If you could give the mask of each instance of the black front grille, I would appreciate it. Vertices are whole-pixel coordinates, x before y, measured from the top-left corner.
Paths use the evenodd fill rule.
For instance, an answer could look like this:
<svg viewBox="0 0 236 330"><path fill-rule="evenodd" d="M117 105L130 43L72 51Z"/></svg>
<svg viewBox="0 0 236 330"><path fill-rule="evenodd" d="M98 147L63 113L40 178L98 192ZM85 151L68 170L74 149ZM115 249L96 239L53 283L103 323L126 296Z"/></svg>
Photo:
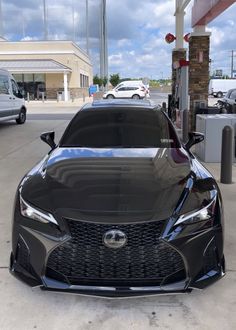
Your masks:
<svg viewBox="0 0 236 330"><path fill-rule="evenodd" d="M167 277L176 273L176 280L182 280L185 276L183 261L179 253L160 240L161 233L165 225L165 221L152 222L139 224L116 225L98 224L94 224L77 221L67 220L67 221L72 238L55 249L50 255L47 264L47 276L59 280L63 277L71 284L94 283L100 283L105 282L110 284L114 281L124 282L125 284L140 281L143 283L149 281L160 283ZM111 229L118 229L124 232L128 239L127 244L122 248L115 250L104 246L103 241L104 234Z"/></svg>

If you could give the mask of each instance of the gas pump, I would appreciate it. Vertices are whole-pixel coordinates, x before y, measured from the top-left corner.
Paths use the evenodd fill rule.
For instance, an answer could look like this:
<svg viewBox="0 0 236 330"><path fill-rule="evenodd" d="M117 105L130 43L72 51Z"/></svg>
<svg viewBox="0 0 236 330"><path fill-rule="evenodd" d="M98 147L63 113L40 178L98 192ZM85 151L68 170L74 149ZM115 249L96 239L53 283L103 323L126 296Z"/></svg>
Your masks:
<svg viewBox="0 0 236 330"><path fill-rule="evenodd" d="M189 102L190 104L189 97L189 62L183 59L174 63L174 70L176 70L176 79L173 98L172 99L172 113L175 112L175 116L172 116L172 121L174 118L175 124L179 129L183 129L184 125L184 118L188 118L188 112L186 116L183 115L185 111L189 111Z"/></svg>

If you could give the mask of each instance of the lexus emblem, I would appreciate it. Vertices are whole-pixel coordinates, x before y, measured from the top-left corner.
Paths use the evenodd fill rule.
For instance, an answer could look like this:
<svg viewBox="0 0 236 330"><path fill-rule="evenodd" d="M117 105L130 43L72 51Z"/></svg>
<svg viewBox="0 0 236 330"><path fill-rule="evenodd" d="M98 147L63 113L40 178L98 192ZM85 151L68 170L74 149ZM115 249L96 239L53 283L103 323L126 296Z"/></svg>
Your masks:
<svg viewBox="0 0 236 330"><path fill-rule="evenodd" d="M104 245L109 248L116 249L122 248L127 242L127 238L126 234L119 230L115 229L111 230L110 230L104 234L103 239Z"/></svg>

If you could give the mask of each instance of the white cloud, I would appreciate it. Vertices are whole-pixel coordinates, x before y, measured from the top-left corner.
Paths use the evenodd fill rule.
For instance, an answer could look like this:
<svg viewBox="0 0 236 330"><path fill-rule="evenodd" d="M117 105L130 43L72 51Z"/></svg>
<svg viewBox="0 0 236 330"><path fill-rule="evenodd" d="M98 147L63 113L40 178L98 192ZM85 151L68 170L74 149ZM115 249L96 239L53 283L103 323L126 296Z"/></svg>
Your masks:
<svg viewBox="0 0 236 330"><path fill-rule="evenodd" d="M109 56L108 60L110 65L116 66L124 64L123 63L123 54L119 53L120 54L114 54Z"/></svg>
<svg viewBox="0 0 236 330"><path fill-rule="evenodd" d="M125 38L123 39L118 40L117 45L117 47L121 48L130 46L132 44L131 40Z"/></svg>
<svg viewBox="0 0 236 330"><path fill-rule="evenodd" d="M21 41L36 41L39 39L36 37L26 36L22 38Z"/></svg>
<svg viewBox="0 0 236 330"><path fill-rule="evenodd" d="M125 77L135 77L150 76L158 78L161 71L165 77L170 76L171 66L171 54L174 44L169 45L165 43L164 37L169 32L175 34L175 21L174 17L175 5L175 0L133 0L107 0L108 25L109 67L110 73L118 72ZM42 0L9 0L2 3L4 36L11 40L35 40L43 38L43 15ZM47 0L48 8L48 24L50 39L71 39L74 34L80 46L85 48L86 44L85 31L85 1ZM234 4L223 14L211 23L209 27L212 31L211 44L211 55L213 66L230 70L230 56L229 51L236 48L235 26L236 8ZM90 51L94 65L94 73L99 72L99 0L89 0L89 15ZM191 5L186 9L185 24L185 32L191 32ZM73 5L74 7L74 20L75 24L73 27Z"/></svg>
<svg viewBox="0 0 236 330"><path fill-rule="evenodd" d="M211 31L212 35L211 36L211 46L213 47L221 45L223 40L224 40L225 36L225 32L221 29L218 27L212 27L212 28L208 30Z"/></svg>

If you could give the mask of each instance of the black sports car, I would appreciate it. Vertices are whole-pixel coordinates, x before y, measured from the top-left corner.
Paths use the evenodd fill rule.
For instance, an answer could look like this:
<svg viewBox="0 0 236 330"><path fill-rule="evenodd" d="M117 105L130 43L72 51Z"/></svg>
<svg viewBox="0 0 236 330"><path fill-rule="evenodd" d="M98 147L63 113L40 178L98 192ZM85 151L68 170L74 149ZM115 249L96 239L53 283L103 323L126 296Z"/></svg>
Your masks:
<svg viewBox="0 0 236 330"><path fill-rule="evenodd" d="M54 141L54 132L43 133L40 138L50 145L51 149L47 156L24 177L17 190L14 209L12 249L10 271L20 279L32 286L39 286L44 289L107 296L129 296L188 291L194 288L203 288L223 276L225 272L223 250L223 216L221 196L217 185L211 174L204 168L189 150L192 145L203 140L201 133L190 133L188 142L185 146L180 142L170 120L162 110L146 101L110 101L106 100L86 105L74 116L57 146Z"/></svg>

